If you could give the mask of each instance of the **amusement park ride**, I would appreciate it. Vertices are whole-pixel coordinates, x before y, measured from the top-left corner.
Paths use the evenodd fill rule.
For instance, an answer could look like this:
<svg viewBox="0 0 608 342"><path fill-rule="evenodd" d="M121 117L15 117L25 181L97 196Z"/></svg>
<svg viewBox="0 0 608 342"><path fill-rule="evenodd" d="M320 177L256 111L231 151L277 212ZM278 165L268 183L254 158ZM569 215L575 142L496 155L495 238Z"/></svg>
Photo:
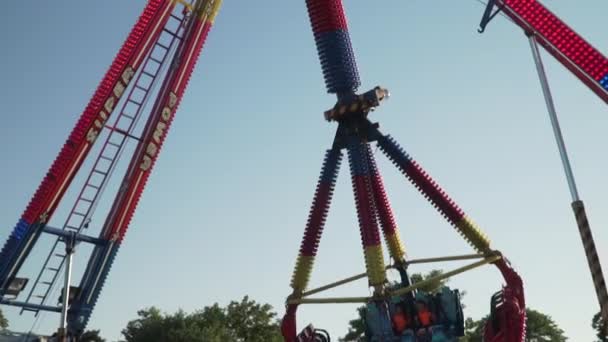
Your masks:
<svg viewBox="0 0 608 342"><path fill-rule="evenodd" d="M328 93L337 94L337 102L333 109L325 112L325 119L339 123L332 147L327 151L308 219L291 283L293 291L287 300L287 309L282 322L282 333L287 342L329 341L328 334L309 325L297 336L296 315L298 305L320 303L364 303L367 341L457 341L464 333L464 321L458 291L444 287L435 295L418 290L429 282L446 278L489 263L498 267L507 284L491 298L491 313L484 330L484 341L525 341L525 302L522 280L502 255L490 247L490 241L424 170L391 137L380 132L377 124L371 122L367 116L388 96L388 91L379 87L360 95L355 94L360 83L341 0L306 0L308 11ZM538 42L604 100L608 102L608 60L575 33L536 0L496 0L488 3L481 22L480 33L484 31L489 21L502 11L524 30L529 39L572 194L574 210L604 319L607 317L608 299L606 288L583 204L578 195L537 46ZM394 218L370 145L373 141L406 177L467 241L477 251L477 255L407 261ZM367 273L307 291L317 249L329 209L343 149L347 151ZM483 260L419 283L411 284L407 272L408 265L414 263L464 259L477 257ZM311 295L366 277L374 291L372 297L336 298L306 298ZM387 286L386 268L398 269L401 279L400 285ZM387 267L383 258L380 234L380 226L393 263Z"/></svg>
<svg viewBox="0 0 608 342"><path fill-rule="evenodd" d="M20 307L37 315L41 311L61 312L61 334L77 335L84 331L106 278L121 244L142 192L155 162L207 36L221 5L222 0L203 0L191 2L164 0L150 0L93 96L62 149L0 253L0 295L1 303ZM18 295L26 286L28 279L18 277L18 272L42 233L56 235L56 239L38 275L33 281L24 300L17 300ZM121 157L130 157L127 171L115 194L103 194L114 196L111 208L96 237L84 234L84 229L93 230L91 218L104 191L114 173L116 164ZM87 176L62 227L50 227L48 223L77 172ZM71 287L71 263L75 243L91 243L94 248L78 287ZM62 268L66 270L61 306L48 305L49 296ZM91 151L96 151L90 170L83 169L84 160ZM142 132L138 135L135 128L140 121L145 122ZM129 142L135 142L137 146L130 154L126 147ZM151 110L146 110L148 101L154 101ZM101 147L93 150L93 144Z"/></svg>
<svg viewBox="0 0 608 342"><path fill-rule="evenodd" d="M318 303L365 303L366 336L369 341L455 341L464 334L464 319L458 291L444 287L437 293L426 293L419 289L428 282L449 277L486 264L494 264L504 277L506 285L491 298L491 313L484 333L485 341L522 342L525 336L525 300L522 280L502 254L491 247L489 239L422 168L390 136L383 134L368 116L390 95L382 86L357 95L360 81L341 0L306 0L307 7L327 89L338 97L336 105L324 113L325 120L338 123L332 147L326 153L291 283L293 291L288 300L281 327L286 342L329 341L329 334L310 325L298 334L295 315L299 305ZM155 162L209 31L223 0L150 0L44 179L0 252L0 304L15 306L38 315L40 311L61 312L60 339L81 334L85 329ZM537 45L543 47L603 100L608 103L608 60L536 0L489 0L482 19L480 33L500 11L523 29L529 39L573 199L572 203L604 320L608 321L608 294L583 204L578 195ZM408 260L371 146L376 144L401 172L468 242L477 254L416 260ZM347 151L367 273L311 290L308 285L342 157L342 149ZM466 259L481 259L473 263L420 283L412 284L408 276L408 266L416 263ZM37 277L31 280L21 276L20 269L43 234L54 236L54 241ZM337 298L308 298L314 294L365 277L374 291L371 297ZM59 204L71 200L66 195L77 174L85 177L67 217L58 228L49 223ZM91 244L93 248L78 286L72 286L72 260L77 243ZM103 223L95 225L91 219L103 194L113 200ZM59 306L47 304L63 269L65 273ZM389 267L400 273L400 284L390 286L385 273ZM388 266L383 257L380 229L393 262ZM128 158L128 167L123 174L115 172L119 158ZM121 177L120 186L108 195L109 179ZM132 150L125 148L130 141L137 146ZM98 231L96 236L84 232Z"/></svg>

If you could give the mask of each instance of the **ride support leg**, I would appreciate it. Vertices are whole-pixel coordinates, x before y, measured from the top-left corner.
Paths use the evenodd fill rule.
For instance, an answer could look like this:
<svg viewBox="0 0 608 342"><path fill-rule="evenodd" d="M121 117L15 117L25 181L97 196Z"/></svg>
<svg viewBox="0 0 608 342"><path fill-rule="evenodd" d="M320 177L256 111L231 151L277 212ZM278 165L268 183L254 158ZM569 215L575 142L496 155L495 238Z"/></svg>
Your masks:
<svg viewBox="0 0 608 342"><path fill-rule="evenodd" d="M375 287L375 291L381 291L386 278L385 264L382 249L374 201L370 174L366 156L368 142L363 142L357 137L352 137L348 145L348 153L352 182L360 229L365 258L367 272L370 285Z"/></svg>
<svg viewBox="0 0 608 342"><path fill-rule="evenodd" d="M380 135L378 138L378 144L380 148L395 165L419 191L454 227L474 249L483 254L488 254L492 252L489 239L480 229L464 212L424 170L419 164L415 161L389 136Z"/></svg>
<svg viewBox="0 0 608 342"><path fill-rule="evenodd" d="M392 209L383 183L382 177L377 167L370 145L366 144L365 149L366 159L369 169L373 198L377 210L377 214L384 237L389 250L390 255L397 264L404 262L405 254L405 248L402 242Z"/></svg>
<svg viewBox="0 0 608 342"><path fill-rule="evenodd" d="M299 253L292 277L291 284L293 291L292 296L298 297L307 288L318 247L330 206L333 193L342 157L342 154L339 148L334 148L326 152L321 172L314 196ZM296 317L297 305L289 304L281 324L281 330L285 340L289 342L295 340L296 336Z"/></svg>

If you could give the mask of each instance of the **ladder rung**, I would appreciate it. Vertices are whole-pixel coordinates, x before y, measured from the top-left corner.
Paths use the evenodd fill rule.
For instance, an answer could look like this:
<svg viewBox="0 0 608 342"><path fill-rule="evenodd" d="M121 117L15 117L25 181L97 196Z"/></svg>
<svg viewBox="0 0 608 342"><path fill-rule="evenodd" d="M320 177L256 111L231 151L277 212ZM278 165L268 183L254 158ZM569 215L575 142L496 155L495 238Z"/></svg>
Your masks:
<svg viewBox="0 0 608 342"><path fill-rule="evenodd" d="M58 253L53 254L57 257L64 258L66 255Z"/></svg>
<svg viewBox="0 0 608 342"><path fill-rule="evenodd" d="M166 46L159 42L157 42L156 45L159 46L168 51L169 49L170 48Z"/></svg>
<svg viewBox="0 0 608 342"><path fill-rule="evenodd" d="M60 271L59 270L58 268L47 267L46 269L56 272Z"/></svg>
<svg viewBox="0 0 608 342"><path fill-rule="evenodd" d="M149 89L147 89L136 84L135 87L145 92L148 92ZM158 61L152 57L150 57L150 59L160 64L161 62Z"/></svg>
<svg viewBox="0 0 608 342"><path fill-rule="evenodd" d="M157 75L148 72L144 70L143 69L142 73L152 78L155 78L156 76ZM141 105L141 103L138 103L130 99L128 100L132 102L133 102L139 105Z"/></svg>
<svg viewBox="0 0 608 342"><path fill-rule="evenodd" d="M100 155L100 159L102 159L110 161L110 162L114 160L110 158L102 155Z"/></svg>
<svg viewBox="0 0 608 342"><path fill-rule="evenodd" d="M157 68L159 68L162 63L162 62L156 59L151 56L150 57L150 58L146 63L144 67L145 68L149 66L147 65L155 65L152 63L149 62L153 62L155 63ZM167 53L165 52L164 51L162 59L164 60L164 58Z"/></svg>
<svg viewBox="0 0 608 342"><path fill-rule="evenodd" d="M43 295L34 295L34 297L42 299L45 299L45 296Z"/></svg>
<svg viewBox="0 0 608 342"><path fill-rule="evenodd" d="M103 175L107 175L107 173L94 169L93 172L95 172Z"/></svg>
<svg viewBox="0 0 608 342"><path fill-rule="evenodd" d="M129 97L128 102L130 102L136 104L137 106L141 106L143 104L141 103L136 101L130 98ZM143 73L147 73L148 72L142 71ZM152 77L154 77L153 75Z"/></svg>
<svg viewBox="0 0 608 342"><path fill-rule="evenodd" d="M67 229L73 230L77 230L80 228L76 227L67 225L64 227Z"/></svg>
<svg viewBox="0 0 608 342"><path fill-rule="evenodd" d="M124 131L116 127L111 127L112 134L117 133L115 134L119 134L121 135L123 140L124 140L124 136L126 135Z"/></svg>
<svg viewBox="0 0 608 342"><path fill-rule="evenodd" d="M83 197L81 197L80 200L90 203L93 203L93 201L85 198Z"/></svg>
<svg viewBox="0 0 608 342"><path fill-rule="evenodd" d="M45 281L43 282L40 283L48 286L51 286L52 284L52 282Z"/></svg>
<svg viewBox="0 0 608 342"><path fill-rule="evenodd" d="M141 75L139 76L143 78L144 75L147 75L147 81L152 85L155 78L155 76L147 72L142 71Z"/></svg>
<svg viewBox="0 0 608 342"><path fill-rule="evenodd" d="M137 137L126 131L117 127L114 127L110 129L113 131L111 132L120 134L124 137L123 140L127 138L130 138L139 141L141 141L141 138Z"/></svg>
<svg viewBox="0 0 608 342"><path fill-rule="evenodd" d="M31 308L25 307L23 307L22 310L24 311L28 311L38 313L39 310Z"/></svg>
<svg viewBox="0 0 608 342"><path fill-rule="evenodd" d="M91 187L97 190L101 189L99 188L101 187L97 186L91 184L87 184L87 186Z"/></svg>
<svg viewBox="0 0 608 342"><path fill-rule="evenodd" d="M70 214L75 215L77 215L83 217L87 216L86 215L86 214L74 211Z"/></svg>
<svg viewBox="0 0 608 342"><path fill-rule="evenodd" d="M163 28L163 31L172 36L179 39L179 38L176 33L171 31L166 28Z"/></svg>
<svg viewBox="0 0 608 342"><path fill-rule="evenodd" d="M183 19L179 17L174 14L171 14L171 17L181 22L182 20Z"/></svg>
<svg viewBox="0 0 608 342"><path fill-rule="evenodd" d="M111 156L104 155L104 154L107 150L108 149L104 148L102 153L100 154L102 155L106 158L110 158L110 159L114 160L115 156L116 158L117 152L118 151L111 152L107 154L110 154Z"/></svg>
<svg viewBox="0 0 608 342"><path fill-rule="evenodd" d="M121 147L121 145L108 141L108 144L116 147L119 148Z"/></svg>
<svg viewBox="0 0 608 342"><path fill-rule="evenodd" d="M162 64L164 59L164 56L162 60L159 60L151 56L150 55L149 59L159 64Z"/></svg>
<svg viewBox="0 0 608 342"><path fill-rule="evenodd" d="M115 127L113 128L114 132L119 133L123 135L128 136L129 134L128 132L124 130L117 127Z"/></svg>
<svg viewBox="0 0 608 342"><path fill-rule="evenodd" d="M126 114L124 113L122 113L120 117L126 117L127 119L134 120L134 117Z"/></svg>
<svg viewBox="0 0 608 342"><path fill-rule="evenodd" d="M139 106L141 106L142 102L138 102L132 99L129 99L129 102L134 103ZM154 77L153 75L146 71L142 71L144 74L149 75L152 77Z"/></svg>

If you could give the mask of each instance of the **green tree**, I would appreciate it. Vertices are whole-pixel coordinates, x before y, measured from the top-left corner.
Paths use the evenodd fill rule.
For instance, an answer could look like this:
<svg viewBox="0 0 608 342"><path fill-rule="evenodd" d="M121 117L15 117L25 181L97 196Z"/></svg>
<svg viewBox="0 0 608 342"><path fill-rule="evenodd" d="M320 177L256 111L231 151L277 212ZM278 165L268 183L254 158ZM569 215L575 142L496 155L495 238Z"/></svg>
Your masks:
<svg viewBox="0 0 608 342"><path fill-rule="evenodd" d="M349 321L349 326L347 334L338 340L341 342L362 342L366 341L365 336L365 325L364 321L365 311L365 307L357 307L358 314L358 318ZM444 272L440 270L432 270L425 274L415 273L410 276L410 279L413 284L423 281L442 274ZM442 279L444 280L434 281L421 287L420 289L426 292L432 293L437 291L449 281L449 279ZM394 286L398 284L391 284Z"/></svg>
<svg viewBox="0 0 608 342"><path fill-rule="evenodd" d="M592 321L592 327L596 332L597 339L596 342L608 342L608 325L605 321L604 323L600 313L599 311L593 318Z"/></svg>
<svg viewBox="0 0 608 342"><path fill-rule="evenodd" d="M220 307L217 303L190 314L188 314L181 310L173 314L164 314L154 307L138 311L139 318L129 322L122 332L126 342L158 342L171 341L194 342L223 342L227 341L242 342L281 342L282 338L276 316L269 304L259 304L245 296L240 302L232 301L227 307Z"/></svg>
<svg viewBox="0 0 608 342"><path fill-rule="evenodd" d="M8 328L8 321L4 316L1 310L0 311L0 330L4 330L4 329Z"/></svg>
<svg viewBox="0 0 608 342"><path fill-rule="evenodd" d="M272 311L272 307L268 304L258 304L245 297L239 302L232 302L227 306L226 310L228 326L232 332L236 335L239 341L261 341L282 341L282 336L276 320L276 314Z"/></svg>
<svg viewBox="0 0 608 342"><path fill-rule="evenodd" d="M485 325L487 318L481 319L483 320L476 321L471 318L467 318L465 321L465 336L459 339L459 342L482 342L483 333Z"/></svg>
<svg viewBox="0 0 608 342"><path fill-rule="evenodd" d="M444 286L446 285L450 278L445 278L445 279L433 281L419 288L421 290L428 293L434 293L440 290ZM417 273L412 274L410 277L412 284L414 284L424 280L430 279L434 277L442 275L444 271L435 269L436 270L432 270L425 274Z"/></svg>
<svg viewBox="0 0 608 342"><path fill-rule="evenodd" d="M538 311L531 309L526 309L526 341L535 342L563 342L567 340L563 330L555 323L551 317Z"/></svg>
<svg viewBox="0 0 608 342"><path fill-rule="evenodd" d="M526 311L526 342L563 342L567 341L567 337L564 335L564 331L553 321L551 317L538 311L528 308ZM481 342L483 339L483 335L485 324L488 318L487 316L477 322L467 318L467 324L465 324L466 336L460 341L475 342Z"/></svg>
<svg viewBox="0 0 608 342"><path fill-rule="evenodd" d="M347 334L343 337L338 340L341 342L366 342L365 335L365 307L357 307L358 314L358 318L349 321L349 328Z"/></svg>
<svg viewBox="0 0 608 342"><path fill-rule="evenodd" d="M105 342L106 340L101 337L100 334L100 330L90 330L85 332L80 336L79 341L80 342Z"/></svg>

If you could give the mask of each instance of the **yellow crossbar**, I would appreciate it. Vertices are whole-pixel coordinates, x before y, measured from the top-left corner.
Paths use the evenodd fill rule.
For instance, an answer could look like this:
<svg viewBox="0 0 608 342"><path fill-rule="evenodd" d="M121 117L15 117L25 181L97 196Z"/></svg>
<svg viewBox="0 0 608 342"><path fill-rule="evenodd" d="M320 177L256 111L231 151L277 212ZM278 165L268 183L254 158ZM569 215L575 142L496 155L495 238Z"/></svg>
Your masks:
<svg viewBox="0 0 608 342"><path fill-rule="evenodd" d="M407 261L405 263L406 265L425 263L439 262L450 261L455 261L473 259L478 259L483 258L486 256L483 254L468 254L470 255L450 256L444 257L428 258L418 259Z"/></svg>
<svg viewBox="0 0 608 342"><path fill-rule="evenodd" d="M456 269L431 278L426 279L410 286L393 291L389 295L394 296L402 295L406 293L410 292L424 286L430 283L445 279L458 274L474 269L487 264L495 262L501 259L501 256L497 255L493 255L486 258L485 259Z"/></svg>
<svg viewBox="0 0 608 342"><path fill-rule="evenodd" d="M428 279L419 282L413 285L393 291L389 292L384 298L401 295L413 291L430 283L445 279L450 277L482 266L488 264L496 262L502 258L500 255L492 255L484 259ZM366 303L373 299L381 299L384 297L335 297L331 298L293 298L287 300L287 304L338 304L361 303ZM306 292L302 295L309 295L313 293L317 293L326 289L341 285L342 284L365 277L365 274L360 274L329 285Z"/></svg>
<svg viewBox="0 0 608 342"><path fill-rule="evenodd" d="M302 297L304 297L317 293L337 287L357 280L362 279L367 277L367 273L361 273L354 276L343 279L330 284L313 289L310 290L303 293L302 292ZM385 269L387 270L394 267L395 266L387 266Z"/></svg>

